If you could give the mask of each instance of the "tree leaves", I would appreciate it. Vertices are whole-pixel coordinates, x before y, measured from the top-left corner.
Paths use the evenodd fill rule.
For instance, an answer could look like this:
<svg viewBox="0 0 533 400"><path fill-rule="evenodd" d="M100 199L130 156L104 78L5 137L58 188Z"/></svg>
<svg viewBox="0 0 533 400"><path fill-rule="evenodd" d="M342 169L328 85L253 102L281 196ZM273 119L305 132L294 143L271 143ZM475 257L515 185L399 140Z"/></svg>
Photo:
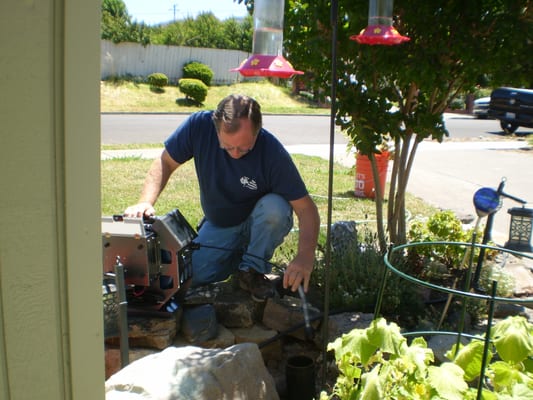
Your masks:
<svg viewBox="0 0 533 400"><path fill-rule="evenodd" d="M166 24L150 26L132 20L123 0L102 0L102 9L101 38L115 43L124 42L136 42L144 45L153 44L225 49L234 50L251 51L253 34L252 17L248 16L242 20L232 18L222 21L217 18L212 12L203 12L195 18L187 18Z"/></svg>
<svg viewBox="0 0 533 400"><path fill-rule="evenodd" d="M392 139L402 156L395 157L388 201L388 240L397 245L406 242L404 198L411 166L417 149L413 144L429 138L440 142L448 134L441 116L453 99L474 89L481 75L489 76L495 86L502 81L509 85L523 85L532 84L531 34L533 27L530 0L452 1L408 0L394 3L394 25L401 33L410 37L410 42L397 46L376 46L360 45L349 38L367 25L368 0L339 0L336 24L338 32L333 43L332 1L289 0L285 15L284 48L293 65L306 72L302 78L320 100L330 93L333 64L337 75L337 122L357 150L366 155L378 151L378 146L385 140ZM380 243L385 242L385 235L378 223ZM392 105L399 109L396 113L389 112ZM332 63L333 48L336 48L336 59ZM383 203L377 200L376 209L381 209Z"/></svg>

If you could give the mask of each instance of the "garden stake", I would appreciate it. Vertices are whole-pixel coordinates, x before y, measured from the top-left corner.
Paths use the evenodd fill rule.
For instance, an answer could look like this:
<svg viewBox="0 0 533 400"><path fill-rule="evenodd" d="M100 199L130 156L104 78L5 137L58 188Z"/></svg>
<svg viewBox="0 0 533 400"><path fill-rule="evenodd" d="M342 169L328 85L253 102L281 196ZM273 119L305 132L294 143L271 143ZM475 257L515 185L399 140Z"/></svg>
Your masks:
<svg viewBox="0 0 533 400"><path fill-rule="evenodd" d="M523 205L527 204L527 201L506 193L503 191L506 180L506 177L502 178L497 190L486 188L482 188L477 192L485 191L485 193L490 193L490 197L494 197L491 200L497 204L481 204L489 208L485 210L488 215L482 243L484 246L491 240L491 236L493 221L495 214L501 207L501 198L505 197L522 204ZM478 284L485 254L485 248L481 247L477 263L477 267L474 275L473 286L475 290L482 293L483 289ZM480 211L476 206L476 210L479 216ZM474 197L474 203L476 203L476 194ZM507 245L503 247L507 247Z"/></svg>
<svg viewBox="0 0 533 400"><path fill-rule="evenodd" d="M441 318L437 327L437 330L439 330L443 323L453 297L453 293L449 293ZM472 248L470 254L470 266L472 263L472 257L474 247L476 242L477 233L477 227L479 223L479 217L476 225L476 229L474 230L471 243L472 243ZM463 265L468 254L467 250L466 250L460 265ZM458 282L458 278L456 277L451 288L455 289Z"/></svg>
<svg viewBox="0 0 533 400"><path fill-rule="evenodd" d="M486 244L490 241L494 217L497 209L490 212L487 218L487 221L482 241L482 244ZM479 281L482 265L485 253L485 249L481 247L480 252L478 258L478 262L474 276L474 286L477 291L483 291L480 290L478 281ZM496 191L496 194L499 200L503 193L503 189L505 184L506 179L504 177L500 183Z"/></svg>
<svg viewBox="0 0 533 400"><path fill-rule="evenodd" d="M378 318L380 314L380 311L383 297L389 270L388 269L386 265L385 264L381 285L378 294L378 296L376 304L374 311L374 319ZM388 250L384 257L384 260L388 260L387 259L389 252ZM392 251L392 244L390 247Z"/></svg>
<svg viewBox="0 0 533 400"><path fill-rule="evenodd" d="M492 284L491 298L489 300L489 308L487 326L484 343L484 347L481 367L478 385L477 400L482 400L482 389L487 361L490 342L490 335L494 312L495 299L497 290L497 281L493 281Z"/></svg>
<svg viewBox="0 0 533 400"><path fill-rule="evenodd" d="M330 276L331 254L331 236L332 214L333 182L335 130L336 101L337 95L336 91L337 87L337 26L338 0L332 0L331 5L332 38L331 61L332 68L331 75L331 97L330 120L330 127L328 177L328 195L326 245L325 254L325 296L324 303L322 356L323 360L322 365L322 374L321 381L322 387L326 387L327 375L327 357L329 312L329 298Z"/></svg>
<svg viewBox="0 0 533 400"><path fill-rule="evenodd" d="M464 285L463 292L469 292L470 290L471 279L472 273L473 261L475 246L477 235L477 230L479 226L481 219L480 215L478 216L472 236L471 248L466 279ZM456 348L455 355L457 355L464 327L464 320L466 316L466 298L462 298L462 306L458 329L458 334L456 344ZM452 294L450 292L449 297L450 301ZM465 256L467 254L465 251ZM441 319L442 322L442 316Z"/></svg>

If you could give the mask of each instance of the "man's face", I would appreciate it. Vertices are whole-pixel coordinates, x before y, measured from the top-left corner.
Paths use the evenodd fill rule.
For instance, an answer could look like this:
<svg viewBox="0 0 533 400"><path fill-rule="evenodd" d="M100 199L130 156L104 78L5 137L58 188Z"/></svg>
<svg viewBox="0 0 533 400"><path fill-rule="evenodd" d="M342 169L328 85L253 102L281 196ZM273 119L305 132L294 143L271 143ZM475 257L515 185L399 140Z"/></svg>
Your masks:
<svg viewBox="0 0 533 400"><path fill-rule="evenodd" d="M218 136L220 147L226 151L232 158L237 159L242 157L251 151L254 147L257 136L253 134L252 124L250 120L246 118L242 118L239 130L232 133L226 133L222 125L221 127Z"/></svg>

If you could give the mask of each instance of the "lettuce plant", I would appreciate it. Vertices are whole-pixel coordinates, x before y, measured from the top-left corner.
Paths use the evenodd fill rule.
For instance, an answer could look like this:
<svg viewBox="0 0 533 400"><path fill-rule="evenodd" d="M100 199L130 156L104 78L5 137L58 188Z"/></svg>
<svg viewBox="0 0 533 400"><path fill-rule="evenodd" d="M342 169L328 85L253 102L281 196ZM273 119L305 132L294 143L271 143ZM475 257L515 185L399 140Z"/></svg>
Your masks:
<svg viewBox="0 0 533 400"><path fill-rule="evenodd" d="M343 335L328 345L328 350L334 351L339 374L331 395L321 393L321 400L332 399L351 400L424 399L468 400L477 398L477 385L480 375L484 345L483 337L471 342L457 351L453 347L447 355L451 361L434 366L434 355L422 337L415 338L409 343L395 323L387 324L386 319L380 318L373 321L367 329L355 329ZM510 317L494 325L492 330L482 398L486 400L499 399L533 399L533 326L522 317Z"/></svg>

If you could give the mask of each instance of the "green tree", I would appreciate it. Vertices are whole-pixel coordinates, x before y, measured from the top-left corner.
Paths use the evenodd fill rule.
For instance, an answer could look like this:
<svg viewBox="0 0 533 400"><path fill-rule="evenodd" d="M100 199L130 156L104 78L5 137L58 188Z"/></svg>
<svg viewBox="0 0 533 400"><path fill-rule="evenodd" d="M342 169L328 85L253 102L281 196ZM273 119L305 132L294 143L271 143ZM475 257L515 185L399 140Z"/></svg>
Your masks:
<svg viewBox="0 0 533 400"><path fill-rule="evenodd" d="M131 17L128 13L125 3L121 0L102 0L102 13L101 38L105 40L110 40L115 43L124 42L137 42L146 45L150 43L150 29L143 23L132 22Z"/></svg>
<svg viewBox="0 0 533 400"><path fill-rule="evenodd" d="M102 12L101 39L110 40L115 43L124 42L134 42L146 45L151 43L156 44L210 48L229 49L251 51L253 34L252 17L248 16L242 20L232 18L222 21L215 17L214 13L208 12L202 13L195 18L189 17L183 20L176 21L166 24L150 26L132 20L128 13L127 8L123 0L102 0Z"/></svg>
<svg viewBox="0 0 533 400"><path fill-rule="evenodd" d="M158 44L209 48L230 49L247 51L251 51L251 47L253 32L251 17L247 17L241 21L231 18L221 22L212 12L203 12L195 18L190 17L183 20L176 21L169 24L153 27L151 31L151 43Z"/></svg>
<svg viewBox="0 0 533 400"><path fill-rule="evenodd" d="M399 46L371 46L359 44L350 38L367 25L368 0L339 0L337 22L338 31L336 68L338 77L336 121L360 152L369 156L375 169L375 155L385 139L394 142L394 156L386 217L387 224L385 229L382 218L384 205L378 193L376 197L376 209L378 217L378 235L383 251L387 246L387 240L396 244L406 243L405 195L411 170L419 144L426 139L441 141L447 134L442 115L454 98L461 94L472 92L480 75L487 74L495 86L501 83L518 86L530 84L533 69L531 60L533 23L530 0L473 0L466 2L459 0L404 0L394 2L394 27L412 40ZM292 64L305 71L309 83L317 94L325 97L330 93L331 79L332 30L331 1L287 0L286 5L284 35L284 48Z"/></svg>
<svg viewBox="0 0 533 400"><path fill-rule="evenodd" d="M127 8L125 4L122 0L103 0L102 5L102 13L106 14L116 19L123 19L129 21L130 17L127 12Z"/></svg>
<svg viewBox="0 0 533 400"><path fill-rule="evenodd" d="M239 50L250 52L252 51L253 29L253 23L252 18L248 16L240 22L233 18L224 21L223 30L223 34L228 43L226 49Z"/></svg>
<svg viewBox="0 0 533 400"><path fill-rule="evenodd" d="M191 20L191 36L187 41L189 46L209 48L209 47L220 48L225 48L227 41L223 34L222 23L212 12L205 12L200 14L199 14L195 20Z"/></svg>
<svg viewBox="0 0 533 400"><path fill-rule="evenodd" d="M159 26L154 28L152 32L151 41L153 44L172 45L177 45L175 46L183 45L186 39L186 34L183 29L181 22L173 22L166 25Z"/></svg>

